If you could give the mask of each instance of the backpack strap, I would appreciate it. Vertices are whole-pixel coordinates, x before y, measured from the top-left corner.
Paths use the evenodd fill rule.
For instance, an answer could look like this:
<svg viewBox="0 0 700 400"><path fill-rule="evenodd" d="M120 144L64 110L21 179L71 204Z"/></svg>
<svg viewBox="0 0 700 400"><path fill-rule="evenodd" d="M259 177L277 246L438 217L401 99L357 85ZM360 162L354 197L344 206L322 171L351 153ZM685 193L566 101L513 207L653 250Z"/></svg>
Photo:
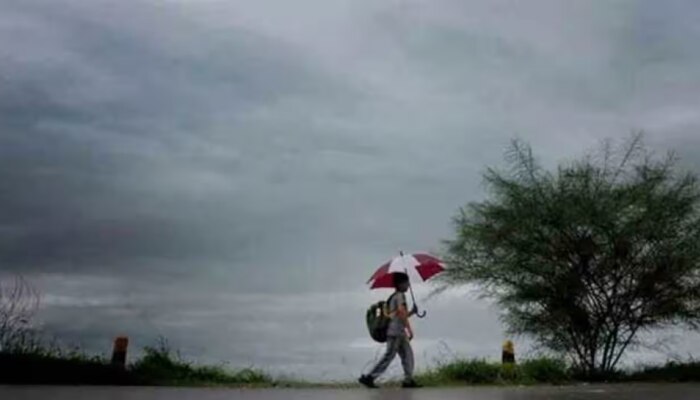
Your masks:
<svg viewBox="0 0 700 400"><path fill-rule="evenodd" d="M391 302L393 298L397 293L398 292L393 292L387 300L385 304L385 308L383 311L384 316L390 318L392 315L390 308L391 306Z"/></svg>

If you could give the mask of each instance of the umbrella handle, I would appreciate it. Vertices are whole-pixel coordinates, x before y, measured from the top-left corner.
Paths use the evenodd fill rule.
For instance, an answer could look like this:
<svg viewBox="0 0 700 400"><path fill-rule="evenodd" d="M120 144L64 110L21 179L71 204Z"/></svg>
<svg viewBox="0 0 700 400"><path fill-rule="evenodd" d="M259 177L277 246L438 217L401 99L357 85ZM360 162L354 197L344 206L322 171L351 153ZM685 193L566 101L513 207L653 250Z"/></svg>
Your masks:
<svg viewBox="0 0 700 400"><path fill-rule="evenodd" d="M426 316L427 312L426 310L421 311L423 312L418 312L415 314L417 317L422 319L423 318Z"/></svg>

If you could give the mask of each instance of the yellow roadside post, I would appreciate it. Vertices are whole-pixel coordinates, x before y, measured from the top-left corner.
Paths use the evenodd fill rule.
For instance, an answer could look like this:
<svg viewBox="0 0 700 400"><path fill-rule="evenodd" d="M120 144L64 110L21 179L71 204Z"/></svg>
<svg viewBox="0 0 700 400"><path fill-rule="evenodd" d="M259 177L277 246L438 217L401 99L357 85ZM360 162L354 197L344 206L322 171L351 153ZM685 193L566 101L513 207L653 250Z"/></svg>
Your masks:
<svg viewBox="0 0 700 400"><path fill-rule="evenodd" d="M126 368L126 358L129 339L125 336L118 336L114 341L113 351L112 358L112 365L122 368Z"/></svg>
<svg viewBox="0 0 700 400"><path fill-rule="evenodd" d="M505 364L513 364L515 363L515 359L514 346L513 342L509 340L506 340L503 345L502 354L502 363Z"/></svg>

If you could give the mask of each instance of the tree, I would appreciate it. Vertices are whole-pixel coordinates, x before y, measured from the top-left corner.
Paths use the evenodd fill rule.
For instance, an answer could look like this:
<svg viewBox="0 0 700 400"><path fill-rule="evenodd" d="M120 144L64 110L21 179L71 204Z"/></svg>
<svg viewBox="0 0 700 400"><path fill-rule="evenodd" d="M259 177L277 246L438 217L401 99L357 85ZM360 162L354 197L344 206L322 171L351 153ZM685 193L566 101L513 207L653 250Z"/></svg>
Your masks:
<svg viewBox="0 0 700 400"><path fill-rule="evenodd" d="M484 176L489 195L486 200L472 203L461 209L455 219L456 237L447 241L448 271L442 276L445 286L477 284L484 296L494 299L503 311L503 318L510 333L531 336L540 345L569 356L577 369L590 376L612 372L627 349L637 344L640 332L676 325L698 328L700 319L700 191L696 175L679 173L675 155L660 159L647 152L640 133L617 150L607 141L600 152L569 163L561 164L555 172L545 171L538 163L528 145L515 140L506 158L511 168L504 172L489 168Z"/></svg>
<svg viewBox="0 0 700 400"><path fill-rule="evenodd" d="M39 295L33 286L21 277L18 276L11 279L0 281L0 351L12 351L21 350L34 345L34 334L30 322L39 306Z"/></svg>

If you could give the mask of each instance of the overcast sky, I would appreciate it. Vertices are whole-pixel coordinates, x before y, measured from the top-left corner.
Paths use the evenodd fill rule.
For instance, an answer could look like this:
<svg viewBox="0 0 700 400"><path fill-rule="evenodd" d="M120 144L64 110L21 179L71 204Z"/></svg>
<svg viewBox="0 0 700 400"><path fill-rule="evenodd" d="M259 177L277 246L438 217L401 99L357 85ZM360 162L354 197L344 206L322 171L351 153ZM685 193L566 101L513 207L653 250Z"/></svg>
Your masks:
<svg viewBox="0 0 700 400"><path fill-rule="evenodd" d="M700 4L694 1L557 1L315 0L304 1L122 0L0 0L0 273L22 273L40 288L44 296L39 321L49 334L92 351L108 352L113 335L128 334L137 348L163 334L186 355L200 361L260 366L275 372L323 379L347 379L358 374L381 349L369 340L363 322L365 306L387 293L370 293L363 284L374 268L401 250L441 251L440 241L451 236L450 219L461 205L484 197L481 175L486 165L499 165L511 137L528 141L546 166L583 154L605 138L623 139L636 130L645 130L647 144L660 151L678 149L686 168L700 169ZM497 358L503 333L495 308L457 291L424 303L430 317L417 323L417 351L422 364L453 353ZM700 342L697 336L684 335L672 351L684 355ZM644 355L664 359L669 350Z"/></svg>

